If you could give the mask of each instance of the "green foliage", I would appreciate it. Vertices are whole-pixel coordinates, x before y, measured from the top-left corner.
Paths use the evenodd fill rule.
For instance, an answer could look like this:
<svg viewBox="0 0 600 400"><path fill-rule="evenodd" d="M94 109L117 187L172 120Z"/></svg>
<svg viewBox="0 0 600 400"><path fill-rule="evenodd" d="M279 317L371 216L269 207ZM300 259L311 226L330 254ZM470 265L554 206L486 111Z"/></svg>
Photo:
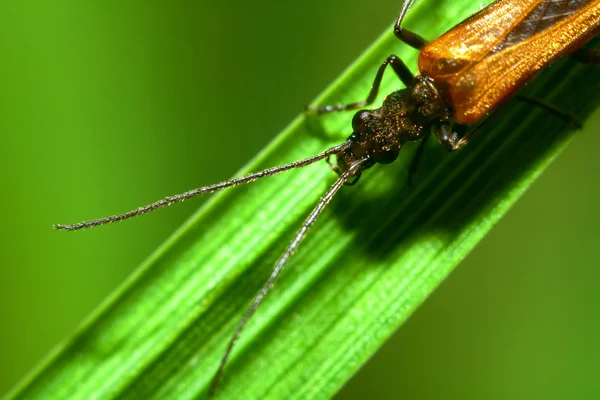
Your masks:
<svg viewBox="0 0 600 400"><path fill-rule="evenodd" d="M330 398L414 311L491 228L567 143L575 128L561 120L526 104L511 104L502 110L471 145L451 155L431 141L414 188L406 186L406 168L415 145L408 145L397 163L368 170L357 187L343 189L314 227L243 334L226 369L218 394L224 398ZM15 398L192 398L204 396L227 343L249 303L268 276L272 265L309 211L335 177L322 163L216 195L151 257L44 365L10 394ZM321 117L299 117L241 173L296 160L319 152L343 140L349 132L350 114ZM527 90L529 95L542 98L584 119L599 104L600 81L590 78L590 69L565 59L539 77ZM355 101L364 98L379 62L394 52L413 65L417 53L403 46L388 32L319 99L319 104ZM409 14L406 25L431 38L473 12L469 1L453 2L451 10L439 10L434 2L416 4ZM401 86L389 73L382 87L382 96Z"/></svg>

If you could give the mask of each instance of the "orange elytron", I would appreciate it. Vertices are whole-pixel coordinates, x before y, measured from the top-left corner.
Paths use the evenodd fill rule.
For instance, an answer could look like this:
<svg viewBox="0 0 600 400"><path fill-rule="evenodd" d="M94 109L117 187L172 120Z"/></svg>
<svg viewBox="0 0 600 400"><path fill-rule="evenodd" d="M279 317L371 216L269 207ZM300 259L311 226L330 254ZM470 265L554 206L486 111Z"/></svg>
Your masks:
<svg viewBox="0 0 600 400"><path fill-rule="evenodd" d="M562 55L571 51L594 36L598 30L600 18L600 0L563 1L517 0L500 0L490 5L422 48L419 58L419 70L440 85L444 84L448 86L449 102L452 108L454 120L461 124L472 124L483 117L518 89L538 71Z"/></svg>
<svg viewBox="0 0 600 400"><path fill-rule="evenodd" d="M362 108L373 103L377 95L383 74L389 64L406 88L388 95L380 108L357 111L352 120L353 132L345 142L306 159L271 168L231 180L168 197L126 213L70 225L56 225L55 229L70 230L93 227L126 219L202 194L211 193L227 187L239 185L336 156L336 162L332 167L340 176L316 205L275 265L270 276L251 304L230 340L214 376L210 391L214 392L236 341L291 256L305 237L307 232L336 193L347 183L355 183L363 171L377 164L388 164L396 159L402 146L409 141L420 141L422 145L432 132L451 152L461 148L473 137L473 131L467 132L468 125L480 120L513 94L539 70L561 56L573 52L598 33L600 26L600 0L500 0L487 7L430 43L416 34L402 28L401 23L411 3L406 0L394 27L394 33L401 41L421 51L419 59L420 75L415 76L396 54L388 56L377 71L372 87L365 101L345 105L309 107L309 112L324 113ZM579 51L576 55L580 60L600 65L600 53L593 51ZM423 148L421 144L409 172L414 172ZM528 102L553 110L547 105L529 98Z"/></svg>

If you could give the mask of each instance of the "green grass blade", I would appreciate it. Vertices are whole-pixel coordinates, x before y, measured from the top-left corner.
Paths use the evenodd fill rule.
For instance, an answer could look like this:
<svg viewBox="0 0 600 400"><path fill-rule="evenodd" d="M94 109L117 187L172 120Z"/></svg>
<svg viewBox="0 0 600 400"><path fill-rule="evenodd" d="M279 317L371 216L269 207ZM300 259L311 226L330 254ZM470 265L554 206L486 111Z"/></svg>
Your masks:
<svg viewBox="0 0 600 400"><path fill-rule="evenodd" d="M431 142L414 189L406 186L406 168L415 146L409 144L396 164L371 168L356 187L343 189L309 235L242 336L227 367L218 394L224 398L330 398L428 296L501 217L568 142L576 130L562 120L525 104L510 104L475 142L453 155ZM189 222L166 242L57 352L8 396L14 398L197 398L205 395L226 345L247 306L269 274L273 264L302 221L335 177L326 165L321 163L214 196ZM298 118L244 170L256 170L309 156L343 140L350 132L349 113L320 118ZM571 60L563 60L543 73L526 91L584 119L600 103L600 81L593 67L578 65ZM319 104L356 101L365 97L379 63L392 52L414 65L417 53L398 43L389 30L321 97ZM407 17L407 25L427 37L434 37L473 12L471 1L462 0L440 7L438 2L417 2ZM382 85L382 95L402 86L389 74Z"/></svg>

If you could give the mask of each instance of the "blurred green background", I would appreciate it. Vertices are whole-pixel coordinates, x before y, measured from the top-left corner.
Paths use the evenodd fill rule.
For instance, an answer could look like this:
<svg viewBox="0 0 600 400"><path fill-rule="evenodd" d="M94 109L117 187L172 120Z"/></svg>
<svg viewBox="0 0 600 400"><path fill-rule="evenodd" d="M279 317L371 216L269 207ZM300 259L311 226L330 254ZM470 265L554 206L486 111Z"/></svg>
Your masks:
<svg viewBox="0 0 600 400"><path fill-rule="evenodd" d="M230 177L288 123L395 19L401 0L377 0L370 3L334 0L276 4L270 1L84 2L34 0L0 3L0 85L2 252L0 275L0 396L8 391L64 338L202 203L200 199L114 226L77 233L54 232L50 226L127 210L165 196ZM590 131L579 136L473 253L339 395L338 399L365 398L566 398L595 398L600 392L597 372L600 368L600 245L600 186L595 169L600 136Z"/></svg>

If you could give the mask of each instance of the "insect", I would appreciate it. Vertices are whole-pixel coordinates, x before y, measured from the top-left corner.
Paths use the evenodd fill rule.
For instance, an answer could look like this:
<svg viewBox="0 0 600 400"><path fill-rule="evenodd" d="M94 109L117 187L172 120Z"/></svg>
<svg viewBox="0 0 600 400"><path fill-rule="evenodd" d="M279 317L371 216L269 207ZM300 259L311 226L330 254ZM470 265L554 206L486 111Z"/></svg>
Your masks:
<svg viewBox="0 0 600 400"><path fill-rule="evenodd" d="M314 208L275 265L270 276L251 304L228 344L211 385L211 393L215 392L231 353L240 335L276 279L325 207L344 185L355 184L363 171L377 164L388 164L396 160L403 145L411 140L421 142L410 169L411 174L416 170L426 139L432 134L450 151L458 150L467 144L480 129L468 129L473 124L482 120L508 99L537 72L561 56L577 51L576 58L600 65L600 53L577 50L586 42L597 34L600 28L600 0L582 0L557 2L548 0L499 0L475 14L434 41L429 42L400 26L412 2L405 1L395 24L394 33L401 41L420 51L419 62L420 75L415 76L400 58L393 54L386 58L378 70L366 100L351 104L308 108L309 112L320 114L360 109L352 119L352 133L346 141L309 158L260 171L238 178L171 196L126 213L70 225L55 225L58 230L75 230L94 227L130 218L202 194L210 193L311 164L335 156L335 161L329 164L339 176ZM363 108L372 104L377 96L383 75L389 65L406 88L388 95L380 108L367 110ZM561 117L570 118L556 111L550 106L532 99L524 99L529 102L554 111Z"/></svg>

